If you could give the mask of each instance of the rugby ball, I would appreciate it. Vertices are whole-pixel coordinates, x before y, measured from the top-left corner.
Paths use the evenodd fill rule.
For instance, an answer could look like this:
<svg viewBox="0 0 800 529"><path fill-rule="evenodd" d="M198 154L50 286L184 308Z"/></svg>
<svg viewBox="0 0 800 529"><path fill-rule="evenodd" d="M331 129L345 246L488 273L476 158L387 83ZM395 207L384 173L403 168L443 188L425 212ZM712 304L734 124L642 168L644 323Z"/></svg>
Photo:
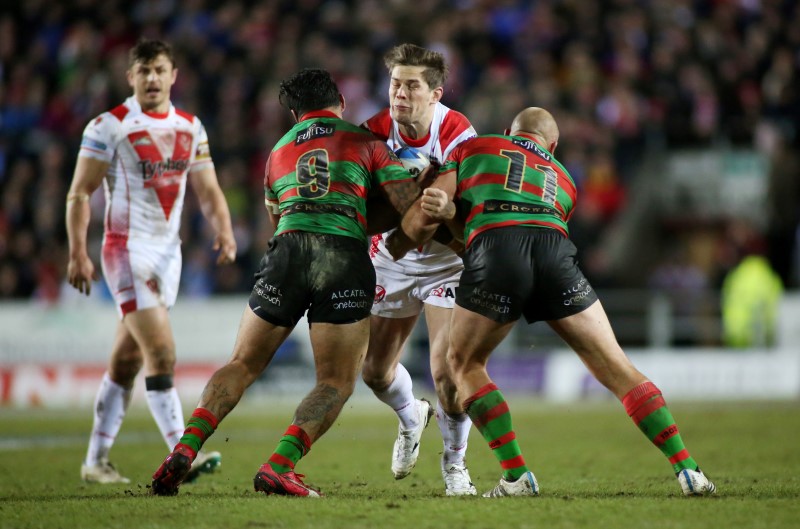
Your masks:
<svg viewBox="0 0 800 529"><path fill-rule="evenodd" d="M412 147L405 146L400 148L395 152L405 169L414 176L418 176L424 169L430 165L430 161L428 157L418 150Z"/></svg>

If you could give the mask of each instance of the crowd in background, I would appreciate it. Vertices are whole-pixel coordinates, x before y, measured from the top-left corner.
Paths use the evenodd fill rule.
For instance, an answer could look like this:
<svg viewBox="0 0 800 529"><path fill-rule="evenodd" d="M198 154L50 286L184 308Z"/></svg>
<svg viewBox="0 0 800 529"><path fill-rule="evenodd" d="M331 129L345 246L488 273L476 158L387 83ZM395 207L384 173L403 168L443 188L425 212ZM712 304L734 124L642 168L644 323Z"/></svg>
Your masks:
<svg viewBox="0 0 800 529"><path fill-rule="evenodd" d="M191 191L187 191L182 230L184 265L180 294L190 296L250 291L253 273L272 232L263 207L263 170L268 150L291 125L289 113L278 105L278 82L301 67L323 67L332 72L348 102L345 118L358 124L387 104L388 81L382 53L398 43L411 42L443 52L451 68L442 102L466 114L480 134L502 132L521 108L534 105L550 109L560 125L561 139L557 156L579 184L579 204L570 228L581 249L588 278L612 286L634 287L593 263L591 252L627 205L642 157L655 150L728 146L762 150L777 168L776 217L762 233L750 234L761 245L793 249L800 212L798 148L800 132L800 3L789 0L414 0L225 0L29 0L4 4L0 13L0 299L31 298L52 301L63 295L67 252L63 210L82 132L89 119L121 103L132 92L126 81L127 51L140 36L165 39L174 45L179 75L171 96L175 105L200 117L208 132L213 159L231 211L239 249L237 265L216 269L208 230ZM92 199L92 257L99 259L104 199L99 192Z"/></svg>

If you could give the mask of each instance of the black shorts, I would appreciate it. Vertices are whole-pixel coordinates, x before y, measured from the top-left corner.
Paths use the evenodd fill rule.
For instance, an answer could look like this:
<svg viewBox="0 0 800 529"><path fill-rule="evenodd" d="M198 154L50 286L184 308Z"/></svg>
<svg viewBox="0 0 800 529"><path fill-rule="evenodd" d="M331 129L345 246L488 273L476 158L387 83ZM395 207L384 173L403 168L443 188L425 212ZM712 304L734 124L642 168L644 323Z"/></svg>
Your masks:
<svg viewBox="0 0 800 529"><path fill-rule="evenodd" d="M523 314L529 323L563 318L583 311L597 300L597 295L577 265L575 245L555 230L524 227L507 227L487 230L474 239L463 257L464 268L456 294L456 304L500 323L515 321Z"/></svg>
<svg viewBox="0 0 800 529"><path fill-rule="evenodd" d="M375 284L375 272L368 254L366 243L352 237L297 231L285 233L271 239L256 276L256 282L249 299L249 305L256 315L269 322L279 326L293 327L306 312L309 323L352 323L368 317L373 303Z"/></svg>

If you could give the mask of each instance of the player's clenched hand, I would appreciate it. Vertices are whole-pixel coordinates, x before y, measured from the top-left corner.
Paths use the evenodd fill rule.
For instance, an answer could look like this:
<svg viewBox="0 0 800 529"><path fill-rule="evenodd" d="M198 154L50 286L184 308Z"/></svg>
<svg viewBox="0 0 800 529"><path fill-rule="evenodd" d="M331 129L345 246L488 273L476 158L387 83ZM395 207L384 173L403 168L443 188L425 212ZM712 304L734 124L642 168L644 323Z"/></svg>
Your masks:
<svg viewBox="0 0 800 529"><path fill-rule="evenodd" d="M212 250L219 251L219 253L216 261L217 265L229 264L234 262L236 258L237 245L233 234L218 234L215 238Z"/></svg>
<svg viewBox="0 0 800 529"><path fill-rule="evenodd" d="M421 207L425 213L434 219L440 221L452 219L456 213L456 208L454 203L450 201L445 191L435 188L428 188L423 191L423 195L421 199Z"/></svg>
<svg viewBox="0 0 800 529"><path fill-rule="evenodd" d="M90 295L92 281L98 279L94 265L88 255L84 255L77 257L70 257L67 270L67 276L69 284L75 288L80 292Z"/></svg>

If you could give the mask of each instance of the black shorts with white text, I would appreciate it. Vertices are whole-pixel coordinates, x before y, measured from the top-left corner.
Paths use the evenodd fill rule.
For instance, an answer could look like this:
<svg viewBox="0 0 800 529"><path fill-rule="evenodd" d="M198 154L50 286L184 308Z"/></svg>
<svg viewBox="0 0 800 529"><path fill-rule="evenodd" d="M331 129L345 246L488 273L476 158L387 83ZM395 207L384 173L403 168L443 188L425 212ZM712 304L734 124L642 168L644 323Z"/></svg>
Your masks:
<svg viewBox="0 0 800 529"><path fill-rule="evenodd" d="M266 321L280 326L293 327L306 312L309 323L352 323L368 317L373 303L375 284L375 273L367 251L366 243L352 237L297 231L284 233L271 239L256 276L256 282L250 295L249 304L254 313Z"/></svg>
<svg viewBox="0 0 800 529"><path fill-rule="evenodd" d="M480 234L472 241L463 258L464 268L456 295L456 304L500 323L515 321L523 314L529 323L560 319L583 311L597 300L597 295L577 265L576 249L573 243L558 232L552 229L516 226L489 230Z"/></svg>

